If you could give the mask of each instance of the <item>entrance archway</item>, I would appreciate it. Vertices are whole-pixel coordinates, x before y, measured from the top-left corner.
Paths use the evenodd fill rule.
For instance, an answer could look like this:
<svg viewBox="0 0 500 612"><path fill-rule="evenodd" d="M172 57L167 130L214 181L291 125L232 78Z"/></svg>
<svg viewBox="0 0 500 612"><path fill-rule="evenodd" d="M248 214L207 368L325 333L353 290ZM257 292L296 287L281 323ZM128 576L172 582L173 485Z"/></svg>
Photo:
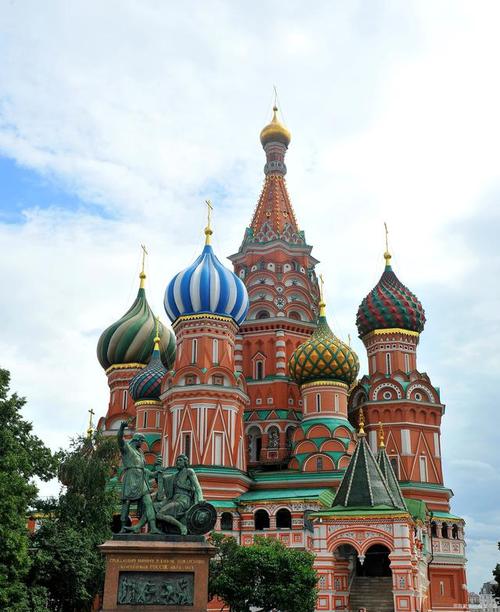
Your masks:
<svg viewBox="0 0 500 612"><path fill-rule="evenodd" d="M370 577L392 577L392 572L390 566L390 561L389 556L390 552L389 548L381 544L374 544L366 550L364 557L364 561L362 567L358 560L358 575Z"/></svg>

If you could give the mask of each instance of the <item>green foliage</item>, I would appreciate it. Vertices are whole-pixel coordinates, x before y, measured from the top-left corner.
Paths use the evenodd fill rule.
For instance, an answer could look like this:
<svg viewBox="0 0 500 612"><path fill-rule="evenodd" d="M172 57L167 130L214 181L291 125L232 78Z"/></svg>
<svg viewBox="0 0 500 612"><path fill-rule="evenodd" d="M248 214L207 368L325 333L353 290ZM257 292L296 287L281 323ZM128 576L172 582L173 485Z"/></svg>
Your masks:
<svg viewBox="0 0 500 612"><path fill-rule="evenodd" d="M253 546L239 546L234 538L215 533L211 533L210 540L217 549L217 555L211 562L210 568L209 589L210 597L217 596L229 606L231 612L249 612L252 606L267 612L278 610L289 612L313 612L315 608L317 575L313 568L314 556L310 553L285 547L282 543L270 538L256 537Z"/></svg>
<svg viewBox="0 0 500 612"><path fill-rule="evenodd" d="M32 586L46 588L49 609L56 611L89 611L96 594L102 591L104 576L104 561L97 547L111 536L111 522L116 499L107 486L110 474L118 459L118 450L115 438L104 438L97 435L93 440L79 438L73 442L70 450L61 454L59 476L66 489L52 505L45 506L46 519L34 538L33 545L35 553L31 577Z"/></svg>
<svg viewBox="0 0 500 612"><path fill-rule="evenodd" d="M497 584L496 585L494 594L496 599L499 604L500 602L500 564L496 564L496 566L492 573ZM500 543L499 541L498 545L499 551L500 549Z"/></svg>
<svg viewBox="0 0 500 612"><path fill-rule="evenodd" d="M37 497L37 488L33 481L34 476L46 481L55 476L56 466L56 458L37 436L33 435L31 423L22 418L21 410L25 404L25 399L14 394L9 396L10 376L8 370L0 369L0 545L0 609L21 612L32 609L43 610L39 599L40 591L30 592L25 582L30 566L29 547L30 543L26 522L28 510Z"/></svg>

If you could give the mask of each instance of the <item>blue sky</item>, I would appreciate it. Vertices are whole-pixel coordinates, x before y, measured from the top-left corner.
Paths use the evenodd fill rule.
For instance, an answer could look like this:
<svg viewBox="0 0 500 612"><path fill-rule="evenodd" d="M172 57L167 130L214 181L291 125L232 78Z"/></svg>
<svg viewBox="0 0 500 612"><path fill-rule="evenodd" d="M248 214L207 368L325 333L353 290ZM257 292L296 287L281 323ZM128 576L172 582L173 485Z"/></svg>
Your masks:
<svg viewBox="0 0 500 612"><path fill-rule="evenodd" d="M500 484L497 436L500 327L499 212L500 85L497 78L499 3L362 1L354 2L211 2L120 1L67 3L55 0L40 11L35 0L3 5L0 28L0 239L3 249L0 268L5 288L0 297L4 327L0 342L0 363L12 371L14 389L30 398L26 411L37 432L55 448L66 445L70 435L85 429L89 407L103 415L107 404L107 382L94 354L99 333L128 308L137 289L141 242L148 245L148 298L155 312L162 313L162 294L169 279L199 253L204 222L203 200L209 196L216 205L214 245L220 256L236 252L260 192L264 159L257 135L270 116L273 83L277 85L284 118L291 131L287 180L296 214L325 276L330 320L339 336L356 338L355 317L358 304L382 273L383 221L388 223L396 273L423 301L428 320L419 349L419 366L440 389L447 408L442 427L445 481L454 491L453 510L466 517L470 587L477 590L499 558L496 543L500 538ZM366 370L363 345L356 339L354 345Z"/></svg>

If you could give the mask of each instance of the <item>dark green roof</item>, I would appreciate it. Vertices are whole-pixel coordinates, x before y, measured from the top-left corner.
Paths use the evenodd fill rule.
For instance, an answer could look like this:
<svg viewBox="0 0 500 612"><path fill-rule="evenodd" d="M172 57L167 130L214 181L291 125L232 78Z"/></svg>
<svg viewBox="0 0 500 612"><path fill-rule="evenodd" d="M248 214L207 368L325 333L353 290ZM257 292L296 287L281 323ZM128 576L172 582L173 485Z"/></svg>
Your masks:
<svg viewBox="0 0 500 612"><path fill-rule="evenodd" d="M285 488L283 489L267 489L250 491L243 494L237 501L247 503L257 501L279 500L304 499L314 499L319 501L325 506L330 506L333 500L333 493L331 489L327 488Z"/></svg>
<svg viewBox="0 0 500 612"><path fill-rule="evenodd" d="M333 505L353 509L369 508L379 506L388 509L406 510L405 506L400 503L392 494L372 452L366 440L366 435L361 435L354 453L335 497Z"/></svg>
<svg viewBox="0 0 500 612"><path fill-rule="evenodd" d="M378 449L377 462L385 479L389 489L399 508L406 509L406 505L397 479L384 447Z"/></svg>
<svg viewBox="0 0 500 612"><path fill-rule="evenodd" d="M427 507L425 503L421 500L417 500L409 498L404 498L408 510L412 516L416 520L421 520L424 524L426 520L427 511Z"/></svg>

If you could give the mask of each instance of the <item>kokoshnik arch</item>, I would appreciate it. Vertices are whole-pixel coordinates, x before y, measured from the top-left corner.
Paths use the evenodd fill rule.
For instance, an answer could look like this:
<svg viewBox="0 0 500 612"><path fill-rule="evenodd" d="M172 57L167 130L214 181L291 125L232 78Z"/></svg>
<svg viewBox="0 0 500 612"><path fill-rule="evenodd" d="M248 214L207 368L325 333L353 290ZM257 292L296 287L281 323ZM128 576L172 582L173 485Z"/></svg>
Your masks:
<svg viewBox="0 0 500 612"><path fill-rule="evenodd" d="M238 252L230 257L234 272L221 263L212 249L210 217L205 233L205 245L199 257L167 284L164 303L173 331L155 319L146 299L144 268L136 300L125 314L102 333L96 353L109 381L110 399L106 415L97 425L104 434L115 435L124 418L135 418L135 431L145 435L144 454L152 466L160 454L168 467L180 452L187 455L197 474L205 496L218 510L217 529L234 536L242 545L251 544L255 534L276 538L286 545L313 551L319 579L317 610L357 609L373 601L395 611L467 610L463 520L450 511L451 490L444 485L440 449L441 421L444 411L439 389L417 366L417 346L426 320L420 300L396 277L387 247L382 277L360 304L355 322L368 355L369 372L360 378L357 354L331 330L315 269L318 262L298 225L287 190L285 156L291 137L274 107L273 119L259 134L266 157L264 186Z"/></svg>

